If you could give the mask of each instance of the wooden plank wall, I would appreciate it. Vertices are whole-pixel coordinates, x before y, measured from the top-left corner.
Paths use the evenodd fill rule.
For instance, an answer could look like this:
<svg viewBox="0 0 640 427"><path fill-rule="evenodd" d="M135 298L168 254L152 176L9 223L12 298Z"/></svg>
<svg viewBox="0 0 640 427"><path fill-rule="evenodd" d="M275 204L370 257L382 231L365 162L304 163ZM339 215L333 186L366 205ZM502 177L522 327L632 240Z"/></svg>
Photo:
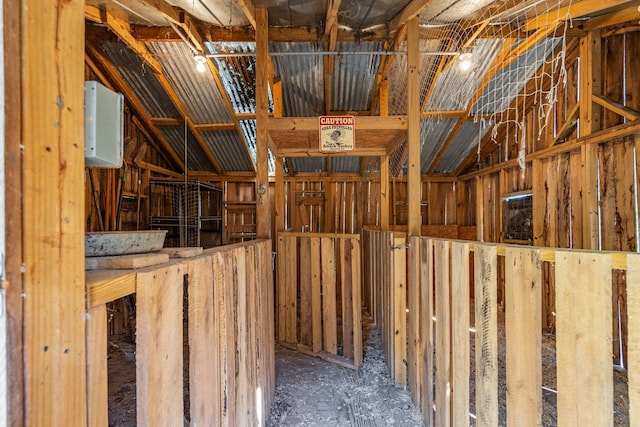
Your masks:
<svg viewBox="0 0 640 427"><path fill-rule="evenodd" d="M615 270L623 270L627 275L626 297L635 304L640 298L638 256L634 254L584 251L577 252L564 249L451 241L423 237L417 238L420 251L419 259L421 274L419 310L423 315L418 321L420 341L406 340L408 346L417 345L416 349L407 348L408 365L420 364L421 381L409 381L410 391L419 398L425 425L460 426L469 425L470 398L475 400L475 425L540 425L542 421L542 367L550 361L542 342L542 282L545 263L553 265L558 324L556 337L557 417L559 425L613 425L613 399L622 399L613 393L613 365L611 356L613 316L611 292L615 287ZM630 340L628 361L630 426L640 422L640 385L637 362L640 356L636 340ZM504 260L505 278L505 334L499 333L497 294L498 284L496 273L499 258ZM629 337L637 338L639 326L635 314L636 306L629 304ZM475 388L469 387L470 348L473 354L475 370ZM382 238L386 233L368 230L365 245ZM506 395L498 394L500 371L505 372ZM392 319L383 315L378 326L384 333ZM500 357L497 346L506 346L506 355ZM394 361L390 357L387 362L392 371ZM471 251L475 259L472 265L469 261ZM365 268L374 268L373 264L365 264ZM367 255L371 249L365 246L364 250Z"/></svg>
<svg viewBox="0 0 640 427"><path fill-rule="evenodd" d="M362 290L360 240L360 235L280 232L277 239L278 280L276 288L277 308L277 340L281 345L352 368L358 369L362 362Z"/></svg>
<svg viewBox="0 0 640 427"><path fill-rule="evenodd" d="M213 248L198 256L108 277L97 272L88 279L90 314L87 330L88 388L89 425L106 425L108 417L107 396L106 303L114 298L136 292L137 311L136 334L136 365L137 421L139 425L182 425L185 418L189 418L192 425L264 425L275 391L274 303L270 240L256 240L249 243ZM183 403L183 366L188 363L189 371L185 379L188 383L190 413L185 415ZM188 337L183 336L184 319L183 300L187 303ZM182 339L188 339L188 361L184 360ZM97 286L101 292L90 291ZM185 300L185 277L187 296Z"/></svg>

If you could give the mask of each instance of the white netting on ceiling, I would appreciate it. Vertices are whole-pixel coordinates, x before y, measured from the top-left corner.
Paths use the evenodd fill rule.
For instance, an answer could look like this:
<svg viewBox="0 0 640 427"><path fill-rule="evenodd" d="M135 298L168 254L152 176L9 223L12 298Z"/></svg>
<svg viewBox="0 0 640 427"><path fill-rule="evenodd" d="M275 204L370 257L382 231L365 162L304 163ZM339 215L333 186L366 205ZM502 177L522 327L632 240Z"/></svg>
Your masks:
<svg viewBox="0 0 640 427"><path fill-rule="evenodd" d="M494 124L491 134L495 141L499 129L507 127L522 136L516 141L523 160L530 142L525 140L523 107L525 98L538 106L538 136L548 123L547 116L556 100L558 86L566 84L565 61L567 31L573 24L568 11L571 3L546 0L508 1L472 0L435 0L420 16L421 55L437 58L427 62L421 60L421 102L422 122L421 131L422 173L451 172L470 155L474 146L481 147L480 141L485 135L490 124ZM390 84L390 110L399 114L406 102L395 94L393 80ZM446 137L434 138L432 133L453 119L457 123ZM468 132L461 132L469 121L477 123L477 140L470 144ZM402 172L407 159L404 149L404 158L395 159L395 171ZM394 71L405 79L401 69L407 65L401 61L394 65ZM427 45L436 52L422 51Z"/></svg>

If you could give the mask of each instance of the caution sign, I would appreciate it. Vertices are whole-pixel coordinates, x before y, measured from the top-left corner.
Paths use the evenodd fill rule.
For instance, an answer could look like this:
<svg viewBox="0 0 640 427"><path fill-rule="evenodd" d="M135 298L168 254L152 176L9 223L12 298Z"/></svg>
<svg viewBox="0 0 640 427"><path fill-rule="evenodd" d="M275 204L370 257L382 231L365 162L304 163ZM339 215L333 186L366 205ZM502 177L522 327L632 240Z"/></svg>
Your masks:
<svg viewBox="0 0 640 427"><path fill-rule="evenodd" d="M320 151L325 152L336 152L353 151L355 148L354 131L355 127L355 120L354 116L319 116Z"/></svg>

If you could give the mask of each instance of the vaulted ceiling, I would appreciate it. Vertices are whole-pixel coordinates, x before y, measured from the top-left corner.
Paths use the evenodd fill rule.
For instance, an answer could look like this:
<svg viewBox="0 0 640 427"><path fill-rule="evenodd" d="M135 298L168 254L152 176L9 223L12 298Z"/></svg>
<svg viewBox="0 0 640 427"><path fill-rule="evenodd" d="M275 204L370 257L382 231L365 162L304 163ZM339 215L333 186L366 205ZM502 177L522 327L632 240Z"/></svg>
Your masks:
<svg viewBox="0 0 640 427"><path fill-rule="evenodd" d="M477 145L541 67L566 45L566 40L593 26L638 19L638 1L608 0L553 1L539 0L366 0L169 0L86 0L86 60L91 69L123 93L159 149L178 170L220 173L255 173L256 130L255 71L255 8L267 8L269 25L269 95L271 115L283 119L269 121L272 139L289 172L352 173L376 172L379 156L389 156L392 173L401 174L406 163L407 77L405 24L418 15L420 24L421 171L426 174L460 174L471 162ZM316 116L346 114L356 116L356 150L348 156L319 156ZM471 54L473 67L466 71L457 66L463 53ZM195 56L205 56L204 69L198 72ZM270 168L273 172L273 158L270 154Z"/></svg>

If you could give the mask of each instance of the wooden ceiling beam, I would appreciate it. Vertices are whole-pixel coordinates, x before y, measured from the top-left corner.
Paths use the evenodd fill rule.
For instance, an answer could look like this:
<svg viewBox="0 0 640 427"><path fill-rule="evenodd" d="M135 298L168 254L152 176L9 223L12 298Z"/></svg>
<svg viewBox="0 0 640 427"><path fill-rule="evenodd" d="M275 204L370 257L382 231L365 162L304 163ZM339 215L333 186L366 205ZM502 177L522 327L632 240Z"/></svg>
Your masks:
<svg viewBox="0 0 640 427"><path fill-rule="evenodd" d="M355 116L355 130L407 130L407 120L406 116L389 116L385 117L371 116ZM299 131L304 132L315 131L319 131L319 122L317 117L290 117L286 118L269 118L269 128L270 132L278 132Z"/></svg>
<svg viewBox="0 0 640 427"><path fill-rule="evenodd" d="M622 9L600 16L590 19L583 24L579 26L582 30L587 31L618 25L632 21L640 21L640 0L634 0L629 3L629 5Z"/></svg>
<svg viewBox="0 0 640 427"><path fill-rule="evenodd" d="M567 6L550 10L547 12L534 18L527 20L522 27L523 31L532 31L550 27L556 27L561 23L567 20L599 13L601 12L630 2L630 0L582 0L578 2L573 2Z"/></svg>

